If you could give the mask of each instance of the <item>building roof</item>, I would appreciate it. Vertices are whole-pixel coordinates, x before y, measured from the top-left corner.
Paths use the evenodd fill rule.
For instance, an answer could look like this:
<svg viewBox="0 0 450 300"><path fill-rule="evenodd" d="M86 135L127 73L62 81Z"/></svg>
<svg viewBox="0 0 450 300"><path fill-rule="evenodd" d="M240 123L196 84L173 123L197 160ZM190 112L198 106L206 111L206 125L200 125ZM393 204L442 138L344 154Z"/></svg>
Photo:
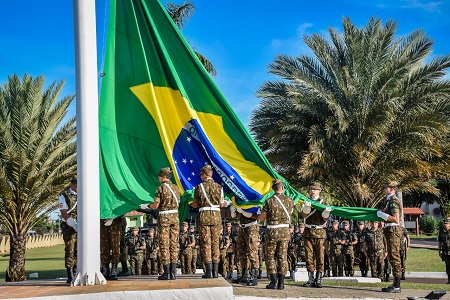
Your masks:
<svg viewBox="0 0 450 300"><path fill-rule="evenodd" d="M403 208L403 214L406 215L423 215L425 214L421 209L416 207L411 207L413 208Z"/></svg>
<svg viewBox="0 0 450 300"><path fill-rule="evenodd" d="M131 217L144 215L144 213L140 212L133 210L135 211L131 211L126 214L125 213L125 217Z"/></svg>

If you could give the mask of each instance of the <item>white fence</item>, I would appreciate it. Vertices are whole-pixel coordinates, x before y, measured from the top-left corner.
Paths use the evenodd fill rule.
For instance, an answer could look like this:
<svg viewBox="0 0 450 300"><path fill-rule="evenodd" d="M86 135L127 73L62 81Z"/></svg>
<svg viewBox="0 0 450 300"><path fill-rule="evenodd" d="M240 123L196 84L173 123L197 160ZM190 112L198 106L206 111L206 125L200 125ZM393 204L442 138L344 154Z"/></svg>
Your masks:
<svg viewBox="0 0 450 300"><path fill-rule="evenodd" d="M50 235L45 235L27 236L26 249L31 249L35 248L48 247L64 244L62 234L48 234ZM10 240L9 236L0 237L0 253L6 253L10 252Z"/></svg>

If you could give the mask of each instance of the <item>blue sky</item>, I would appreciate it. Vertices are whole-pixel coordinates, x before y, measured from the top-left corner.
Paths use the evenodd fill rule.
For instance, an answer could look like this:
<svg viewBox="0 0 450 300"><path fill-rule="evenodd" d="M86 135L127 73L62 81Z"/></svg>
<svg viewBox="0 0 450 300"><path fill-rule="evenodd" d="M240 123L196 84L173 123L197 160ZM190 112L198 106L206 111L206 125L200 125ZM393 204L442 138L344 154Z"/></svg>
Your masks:
<svg viewBox="0 0 450 300"><path fill-rule="evenodd" d="M342 17L350 17L357 26L363 26L371 16L380 17L384 22L388 19L398 20L397 35L403 35L420 28L435 41L433 55L444 55L450 52L450 17L450 1L406 0L336 0L310 1L288 0L269 1L243 0L214 1L191 0L197 8L191 19L185 26L183 34L195 49L210 59L219 74L214 79L225 96L243 123L247 126L252 111L257 105L256 91L264 81L275 78L267 73L267 65L272 62L277 54L299 55L310 52L301 39L304 34L318 33L327 34L328 27L342 29ZM75 94L75 79L73 31L73 12L72 1L68 0L14 1L2 1L0 36L0 83L4 83L9 75L14 74L21 76L26 72L34 76L45 74L47 85L56 80L66 79L66 84L61 96ZM105 26L106 0L97 0L97 23L99 58L99 71L101 66ZM172 1L181 5L182 0ZM73 105L70 113L75 114Z"/></svg>

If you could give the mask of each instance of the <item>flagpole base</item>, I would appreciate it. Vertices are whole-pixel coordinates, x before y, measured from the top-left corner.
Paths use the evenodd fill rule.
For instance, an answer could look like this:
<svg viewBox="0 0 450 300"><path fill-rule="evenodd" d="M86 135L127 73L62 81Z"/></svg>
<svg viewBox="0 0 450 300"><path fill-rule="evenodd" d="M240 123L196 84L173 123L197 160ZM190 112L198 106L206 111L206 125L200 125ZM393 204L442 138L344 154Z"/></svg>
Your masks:
<svg viewBox="0 0 450 300"><path fill-rule="evenodd" d="M83 286L98 285L102 285L107 284L107 281L103 275L100 271L96 272L87 272L84 276L79 272L77 273L75 278L74 279L71 284L71 286Z"/></svg>

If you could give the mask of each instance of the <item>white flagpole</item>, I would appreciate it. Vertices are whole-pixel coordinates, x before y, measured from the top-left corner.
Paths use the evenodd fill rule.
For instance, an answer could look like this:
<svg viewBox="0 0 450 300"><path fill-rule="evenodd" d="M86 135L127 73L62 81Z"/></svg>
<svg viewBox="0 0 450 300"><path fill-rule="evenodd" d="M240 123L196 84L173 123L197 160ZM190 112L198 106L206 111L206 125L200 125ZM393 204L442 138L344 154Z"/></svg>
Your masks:
<svg viewBox="0 0 450 300"><path fill-rule="evenodd" d="M98 88L97 65L96 34L95 0L73 0L74 14L75 48L76 84L76 113L77 135L78 205L78 262L77 273L72 285L79 286L105 284L106 280L100 271L100 228L99 155L98 110Z"/></svg>

